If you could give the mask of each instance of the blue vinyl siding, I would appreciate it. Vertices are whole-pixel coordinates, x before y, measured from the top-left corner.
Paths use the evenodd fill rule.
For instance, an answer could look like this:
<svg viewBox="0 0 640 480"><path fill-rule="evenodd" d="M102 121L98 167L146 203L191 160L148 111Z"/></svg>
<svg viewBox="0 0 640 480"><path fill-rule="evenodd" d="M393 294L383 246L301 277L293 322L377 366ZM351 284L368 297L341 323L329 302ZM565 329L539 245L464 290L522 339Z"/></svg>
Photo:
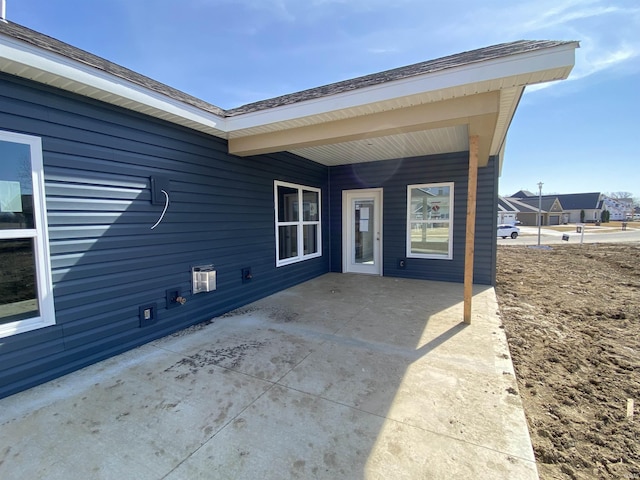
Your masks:
<svg viewBox="0 0 640 480"><path fill-rule="evenodd" d="M463 282L464 264L468 176L468 152L330 167L331 239L331 271L342 272L341 258L342 240L341 230L342 220L342 190L383 187L383 275L418 279ZM453 260L407 258L405 270L398 268L398 259L406 258L407 184L454 182ZM477 211L474 274L474 282L482 284L494 284L496 249L495 231L496 227L497 172L495 159L491 159L488 166L479 169L478 176Z"/></svg>
<svg viewBox="0 0 640 480"><path fill-rule="evenodd" d="M227 141L138 114L0 73L0 129L42 137L56 325L2 339L0 343L0 397L20 391L217 315L330 271L342 271L342 190L380 187L384 188L384 275L431 280L463 282L468 159L468 152L434 156L366 163L328 168L287 153L242 158L227 154ZM454 260L407 259L406 269L398 269L397 260L406 257L406 193L408 184L454 182ZM274 179L322 189L322 257L275 268ZM487 167L479 169L475 264L475 282L494 284L496 250L497 166L493 158ZM190 266L213 263L217 270L217 291L191 296ZM162 206L151 204L150 176L159 175L170 180L170 203L165 218L155 230L150 229L162 213ZM139 328L138 307L156 302L158 324ZM165 309L165 289L180 288L188 300L184 306ZM252 267L252 281L242 284L241 268Z"/></svg>
<svg viewBox="0 0 640 480"><path fill-rule="evenodd" d="M286 153L244 158L228 155L226 141L158 120L4 75L0 77L0 129L42 137L56 323L51 327L5 338L0 343L0 398L209 318L329 271L328 227L323 230L323 256L276 269L273 194L273 181L278 180L322 188L322 224L328 224L328 168ZM217 291L191 296L190 266L213 263L217 270ZM154 230L149 229L161 215L163 206L151 204L150 175L160 175L170 179L170 204L163 222ZM138 306L156 302L159 323L139 329ZM179 287L188 300L184 306L165 310L165 289ZM241 268L251 266L254 279L244 285L241 280Z"/></svg>

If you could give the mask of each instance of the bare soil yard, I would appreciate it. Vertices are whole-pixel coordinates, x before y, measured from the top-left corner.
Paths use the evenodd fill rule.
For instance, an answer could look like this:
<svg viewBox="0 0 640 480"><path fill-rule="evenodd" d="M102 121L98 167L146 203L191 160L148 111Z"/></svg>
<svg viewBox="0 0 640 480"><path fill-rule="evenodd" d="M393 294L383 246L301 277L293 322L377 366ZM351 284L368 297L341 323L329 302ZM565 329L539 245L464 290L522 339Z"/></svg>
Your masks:
<svg viewBox="0 0 640 480"><path fill-rule="evenodd" d="M640 305L640 244L555 245L552 249L540 249L522 246L498 246L497 294L531 434L541 479L640 479ZM636 407L630 412L630 399Z"/></svg>

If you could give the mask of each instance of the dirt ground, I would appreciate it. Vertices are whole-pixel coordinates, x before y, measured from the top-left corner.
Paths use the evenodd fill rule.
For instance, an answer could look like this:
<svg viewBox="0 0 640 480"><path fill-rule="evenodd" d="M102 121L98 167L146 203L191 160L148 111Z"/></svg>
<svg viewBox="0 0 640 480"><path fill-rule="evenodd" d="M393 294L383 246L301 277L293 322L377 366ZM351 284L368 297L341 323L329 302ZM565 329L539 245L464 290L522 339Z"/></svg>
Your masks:
<svg viewBox="0 0 640 480"><path fill-rule="evenodd" d="M541 479L640 479L640 326L640 244L557 245L547 250L522 246L498 246L497 294L524 405Z"/></svg>

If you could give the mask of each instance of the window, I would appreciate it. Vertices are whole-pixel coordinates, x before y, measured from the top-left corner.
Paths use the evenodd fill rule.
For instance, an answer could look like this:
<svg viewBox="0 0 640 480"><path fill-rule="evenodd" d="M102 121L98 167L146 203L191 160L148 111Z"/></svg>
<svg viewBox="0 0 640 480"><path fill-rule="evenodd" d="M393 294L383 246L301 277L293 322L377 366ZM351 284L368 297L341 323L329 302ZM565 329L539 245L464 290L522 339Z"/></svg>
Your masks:
<svg viewBox="0 0 640 480"><path fill-rule="evenodd" d="M8 132L0 132L0 266L0 338L54 324L55 318L52 293L47 232L41 142L40 138Z"/></svg>
<svg viewBox="0 0 640 480"><path fill-rule="evenodd" d="M453 235L452 221L453 209L454 187L453 183L438 183L436 184L409 185L407 196L407 257L443 259L452 259Z"/></svg>
<svg viewBox="0 0 640 480"><path fill-rule="evenodd" d="M275 200L276 230L276 266L281 266L316 257L321 256L320 189L276 181L274 182Z"/></svg>

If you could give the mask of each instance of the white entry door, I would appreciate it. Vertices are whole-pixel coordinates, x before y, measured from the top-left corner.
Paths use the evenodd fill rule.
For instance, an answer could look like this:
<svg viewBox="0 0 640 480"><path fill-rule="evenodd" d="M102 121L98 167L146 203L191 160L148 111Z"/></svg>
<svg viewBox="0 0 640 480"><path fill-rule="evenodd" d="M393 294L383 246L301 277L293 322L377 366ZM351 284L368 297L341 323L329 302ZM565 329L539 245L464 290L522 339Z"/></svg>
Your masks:
<svg viewBox="0 0 640 480"><path fill-rule="evenodd" d="M360 273L378 275L382 275L382 189L343 190L343 272Z"/></svg>

